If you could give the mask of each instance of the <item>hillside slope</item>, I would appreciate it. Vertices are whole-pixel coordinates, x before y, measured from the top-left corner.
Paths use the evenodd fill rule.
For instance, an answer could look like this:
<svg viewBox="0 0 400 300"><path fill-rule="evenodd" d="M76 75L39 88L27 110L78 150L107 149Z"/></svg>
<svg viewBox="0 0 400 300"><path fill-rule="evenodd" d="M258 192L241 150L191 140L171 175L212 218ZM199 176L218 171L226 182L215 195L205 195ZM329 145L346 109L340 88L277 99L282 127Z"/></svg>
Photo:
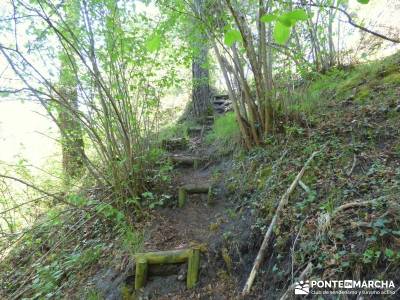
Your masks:
<svg viewBox="0 0 400 300"><path fill-rule="evenodd" d="M400 134L398 125L400 120L400 54L384 59L384 60L356 66L345 70L334 70L301 87L288 105L292 118L285 119L284 134L270 140L269 145L235 161L233 171L227 178L227 184L235 188L233 194L240 192L236 197L242 200L255 210L258 217L255 230L264 232L273 216L278 201L304 163L313 151L321 151L303 177L304 188L298 187L292 195L276 228L273 246L268 249L267 258L253 288L253 295L258 299L278 299L311 261L313 267L306 279L331 280L367 280L378 279L395 281L395 286L399 288L400 242L399 202L400 180ZM251 266L243 266L242 270L248 271ZM240 280L239 290L245 283ZM379 295L378 299L390 296ZM258 245L263 239L260 235Z"/></svg>
<svg viewBox="0 0 400 300"><path fill-rule="evenodd" d="M177 167L171 173L172 183L168 186L159 188L164 196L157 205L145 211L140 219L132 216L132 221L138 233L143 230L144 236L124 231L124 227L110 229L111 220L119 219L110 208L108 219L95 221L84 212L73 213L66 212L59 218L72 229L79 222L84 222L83 230L64 237L60 219L45 227L38 225L39 230L24 237L1 265L0 284L0 297L6 299L16 297L75 299L233 299L240 295L266 230L274 214L279 200L313 151L320 151L302 177L302 186L297 186L275 227L273 239L250 294L246 299L279 299L310 263L313 267L304 279L333 280L368 280L372 279L393 280L397 290L400 285L400 205L399 201L400 179L400 53L384 60L331 71L300 84L294 93L282 100L281 124L278 133L267 141L264 147L245 152L239 148L238 131L233 114L229 113L217 118L211 131L204 137L192 136L190 151L184 155L194 154L208 158L199 168ZM163 268L154 270L145 289L135 294L133 287L135 264L132 252L141 251L168 250L198 245L202 250L198 285L192 290L187 290L182 279L185 268ZM186 183L207 184L213 187L213 203L207 203L207 195L195 195L180 209L177 204L178 187ZM174 130L177 136L182 135L184 125ZM93 200L103 195L97 192L87 197ZM398 299L390 294L371 297ZM324 295L324 299L338 299L333 295ZM148 197L159 195L158 191L152 191ZM295 298L292 290L287 298Z"/></svg>

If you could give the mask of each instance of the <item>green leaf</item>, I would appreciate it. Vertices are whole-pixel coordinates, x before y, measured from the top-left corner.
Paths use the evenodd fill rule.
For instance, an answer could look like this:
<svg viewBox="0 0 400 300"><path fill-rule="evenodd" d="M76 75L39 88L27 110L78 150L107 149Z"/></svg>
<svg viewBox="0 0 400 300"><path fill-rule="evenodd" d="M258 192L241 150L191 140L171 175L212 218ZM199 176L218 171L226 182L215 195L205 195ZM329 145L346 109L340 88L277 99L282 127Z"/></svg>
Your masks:
<svg viewBox="0 0 400 300"><path fill-rule="evenodd" d="M279 22L280 22L284 25L288 27L289 27L293 26L296 22L297 21L293 19L288 16L288 14L283 14L277 18Z"/></svg>
<svg viewBox="0 0 400 300"><path fill-rule="evenodd" d="M277 43L282 45L286 43L289 38L291 30L291 27L286 26L286 25L279 21L280 22L277 22L275 26L273 35L275 40Z"/></svg>
<svg viewBox="0 0 400 300"><path fill-rule="evenodd" d="M273 14L267 14L263 15L260 19L260 21L267 23L274 21L277 19L277 16Z"/></svg>
<svg viewBox="0 0 400 300"><path fill-rule="evenodd" d="M299 21L304 21L308 19L309 17L307 13L304 9L296 9L291 12L287 13L287 17L292 20Z"/></svg>
<svg viewBox="0 0 400 300"><path fill-rule="evenodd" d="M231 29L226 32L224 38L224 43L228 46L230 47L231 46L236 42L239 41L243 40L242 39L241 33L237 30L235 30Z"/></svg>
<svg viewBox="0 0 400 300"><path fill-rule="evenodd" d="M386 248L385 251L385 255L387 258L391 258L394 257L394 251L392 249Z"/></svg>
<svg viewBox="0 0 400 300"><path fill-rule="evenodd" d="M160 47L161 43L161 37L157 34L153 35L145 42L146 49L151 52L157 51Z"/></svg>
<svg viewBox="0 0 400 300"><path fill-rule="evenodd" d="M310 17L309 16L305 10L301 9L295 9L295 10L283 14L276 18L280 21L280 22L288 27L294 26L295 25L297 21L303 21L308 19Z"/></svg>
<svg viewBox="0 0 400 300"><path fill-rule="evenodd" d="M364 4L368 4L369 2L369 0L357 0L359 3Z"/></svg>

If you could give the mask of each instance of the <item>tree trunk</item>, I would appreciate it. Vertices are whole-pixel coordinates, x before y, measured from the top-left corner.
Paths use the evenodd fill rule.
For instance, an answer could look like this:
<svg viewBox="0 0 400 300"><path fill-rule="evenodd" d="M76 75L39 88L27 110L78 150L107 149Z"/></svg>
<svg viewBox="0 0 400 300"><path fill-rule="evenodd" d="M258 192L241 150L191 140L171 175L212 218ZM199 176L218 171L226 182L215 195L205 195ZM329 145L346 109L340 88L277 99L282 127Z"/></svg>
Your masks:
<svg viewBox="0 0 400 300"><path fill-rule="evenodd" d="M62 107L59 108L58 119L59 127L61 135L62 155L62 163L64 172L66 176L75 177L79 174L83 166L83 159L84 145L81 128L79 122L75 120L68 110ZM63 96L63 101L67 101L69 102L68 106L72 106L77 108L77 91L66 87L62 87L61 93Z"/></svg>
<svg viewBox="0 0 400 300"><path fill-rule="evenodd" d="M333 25L336 15L336 13L337 11L331 8L330 10L329 8L329 15L328 34L329 54L329 67L333 67L335 64L335 50L333 38ZM334 5L336 6L335 2Z"/></svg>
<svg viewBox="0 0 400 300"><path fill-rule="evenodd" d="M72 111L78 111L78 81L76 75L77 69L76 62L73 55L69 53L67 48L64 48L60 54L60 75L59 79L60 91L60 102L64 104L58 107L58 122L61 135L62 155L62 159L63 169L66 177L74 177L78 176L83 166L83 160L84 146L81 125L77 119L73 116ZM79 3L73 0L69 0L64 6L68 26L70 31L75 32L74 28L79 21L80 11Z"/></svg>
<svg viewBox="0 0 400 300"><path fill-rule="evenodd" d="M200 118L206 116L210 105L210 93L209 79L208 56L208 52L209 48L207 36L196 24L199 25L196 21L193 29L194 37L192 45L194 52L192 60L192 100L191 115L196 118ZM204 0L194 0L194 4L197 15L201 15L204 9Z"/></svg>

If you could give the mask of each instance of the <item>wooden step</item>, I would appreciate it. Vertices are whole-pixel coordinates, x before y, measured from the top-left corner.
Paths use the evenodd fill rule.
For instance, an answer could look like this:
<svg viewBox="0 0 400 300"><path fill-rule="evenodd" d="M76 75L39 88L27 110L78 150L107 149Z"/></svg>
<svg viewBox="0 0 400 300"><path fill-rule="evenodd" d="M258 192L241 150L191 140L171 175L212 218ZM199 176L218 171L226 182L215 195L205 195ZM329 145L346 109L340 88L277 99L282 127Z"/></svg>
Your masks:
<svg viewBox="0 0 400 300"><path fill-rule="evenodd" d="M215 105L222 105L227 106L232 104L233 103L229 100L214 100L213 103Z"/></svg>
<svg viewBox="0 0 400 300"><path fill-rule="evenodd" d="M226 99L224 100L229 99L229 95L225 94L221 94L219 95L214 95L214 99Z"/></svg>
<svg viewBox="0 0 400 300"><path fill-rule="evenodd" d="M214 101L214 108L222 107L226 107L232 104L231 102L226 102L218 103L220 102L216 103Z"/></svg>
<svg viewBox="0 0 400 300"><path fill-rule="evenodd" d="M187 281L187 288L191 289L195 286L198 280L199 269L200 259L200 249L196 247L196 248L165 251L154 252L140 253L135 254L136 269L135 276L135 290L142 288L146 284L148 269L148 265L155 264L172 264L188 262Z"/></svg>
<svg viewBox="0 0 400 300"><path fill-rule="evenodd" d="M189 143L187 139L183 138L175 138L171 139L168 139L162 140L162 147L163 149L171 151L172 150L182 150L187 148Z"/></svg>
<svg viewBox="0 0 400 300"><path fill-rule="evenodd" d="M210 204L212 203L212 186L208 184L188 184L179 188L178 193L178 205L180 208L183 207L186 201L189 194L207 194L207 203Z"/></svg>
<svg viewBox="0 0 400 300"><path fill-rule="evenodd" d="M191 127L187 129L187 131L190 136L197 135L201 134L201 133L203 129L203 127L201 126L197 126L199 127Z"/></svg>
<svg viewBox="0 0 400 300"><path fill-rule="evenodd" d="M202 126L207 125L205 126L209 125L212 125L215 119L216 118L212 115L213 116L205 116L203 119L202 117L201 123L204 125Z"/></svg>
<svg viewBox="0 0 400 300"><path fill-rule="evenodd" d="M180 165L193 166L193 168L197 169L201 162L202 164L203 160L201 157L195 156L190 156L182 155L170 154L172 155L168 155L168 157L171 161L173 163L177 165Z"/></svg>
<svg viewBox="0 0 400 300"><path fill-rule="evenodd" d="M219 106L214 106L214 110L225 110L229 109L230 106L218 105Z"/></svg>
<svg viewBox="0 0 400 300"><path fill-rule="evenodd" d="M212 125L214 123L215 119L215 117L213 116L207 116L205 120L205 125Z"/></svg>
<svg viewBox="0 0 400 300"><path fill-rule="evenodd" d="M217 100L213 102L213 105L216 106L228 106L232 104L232 102L228 100Z"/></svg>
<svg viewBox="0 0 400 300"><path fill-rule="evenodd" d="M213 116L208 116L207 115L206 120L213 121L215 120L215 116L211 115Z"/></svg>
<svg viewBox="0 0 400 300"><path fill-rule="evenodd" d="M214 107L214 111L221 114L221 113L225 113L229 111L232 111L232 106L217 106L219 107Z"/></svg>

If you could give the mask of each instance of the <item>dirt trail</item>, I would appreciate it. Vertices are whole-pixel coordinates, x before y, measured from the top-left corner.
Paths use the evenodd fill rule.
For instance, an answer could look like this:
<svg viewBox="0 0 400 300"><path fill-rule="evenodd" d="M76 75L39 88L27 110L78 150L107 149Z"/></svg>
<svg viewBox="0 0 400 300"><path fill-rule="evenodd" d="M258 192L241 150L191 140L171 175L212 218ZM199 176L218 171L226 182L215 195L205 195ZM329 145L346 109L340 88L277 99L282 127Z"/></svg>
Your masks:
<svg viewBox="0 0 400 300"><path fill-rule="evenodd" d="M158 211L155 215L155 221L149 230L149 235L145 244L145 251L162 250L169 250L187 247L195 243L206 243L214 233L210 229L210 225L217 222L221 216L226 206L224 199L217 194L213 205L207 205L207 194L190 194L185 204L182 208L165 208ZM176 171L180 173L175 179L176 190L180 186L188 184L202 185L211 183L211 172L209 168L205 170L194 170L189 167L185 168L181 167Z"/></svg>
<svg viewBox="0 0 400 300"><path fill-rule="evenodd" d="M200 245L203 250L200 267L200 282L205 282L206 278L208 259L209 254L221 245L223 228L229 227L229 219L226 214L227 210L232 204L224 194L222 185L213 183L213 200L212 204L207 203L207 194L189 194L184 207L164 208L156 212L152 224L148 227L144 248L145 252L150 251L171 250L185 248L195 245ZM218 169L219 162L209 162L210 150L202 141L205 134L210 128L210 123L203 125L204 130L190 137L187 150L170 151L170 155L179 156L195 156L205 158L197 168L189 165L175 166L174 184L177 192L180 186L193 185L198 186L211 185L213 170ZM152 299L178 299L197 298L197 296L187 296L193 291L187 291L185 286L186 264L176 269L171 268L170 272L159 277L160 270L151 270L142 297ZM216 106L221 107L219 98ZM224 113L222 110L217 113Z"/></svg>

